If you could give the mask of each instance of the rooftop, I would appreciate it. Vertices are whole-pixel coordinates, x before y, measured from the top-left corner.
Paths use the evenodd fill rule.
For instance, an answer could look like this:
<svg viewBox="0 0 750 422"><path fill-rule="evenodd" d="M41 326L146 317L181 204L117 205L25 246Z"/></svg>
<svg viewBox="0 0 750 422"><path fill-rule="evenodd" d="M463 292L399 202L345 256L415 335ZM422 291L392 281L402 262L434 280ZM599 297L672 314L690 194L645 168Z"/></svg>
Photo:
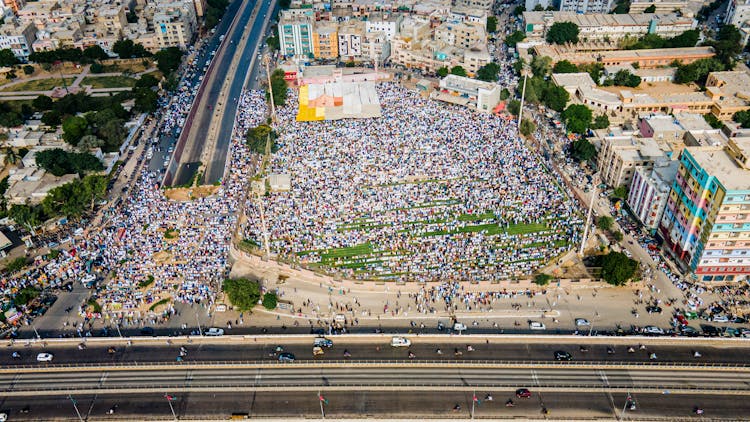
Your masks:
<svg viewBox="0 0 750 422"><path fill-rule="evenodd" d="M732 157L721 147L690 147L686 149L698 164L710 175L715 176L727 190L750 190L750 170L744 169L738 165Z"/></svg>
<svg viewBox="0 0 750 422"><path fill-rule="evenodd" d="M556 11L552 12L548 11L542 11L536 12L532 11L523 13L524 21L528 24L542 24L546 21L563 22L572 22L583 28L590 27L590 28L620 26L640 26L649 25L652 20L656 20L660 25L668 25L682 23L692 23L692 18L680 16L672 13L668 14L579 14L574 12Z"/></svg>

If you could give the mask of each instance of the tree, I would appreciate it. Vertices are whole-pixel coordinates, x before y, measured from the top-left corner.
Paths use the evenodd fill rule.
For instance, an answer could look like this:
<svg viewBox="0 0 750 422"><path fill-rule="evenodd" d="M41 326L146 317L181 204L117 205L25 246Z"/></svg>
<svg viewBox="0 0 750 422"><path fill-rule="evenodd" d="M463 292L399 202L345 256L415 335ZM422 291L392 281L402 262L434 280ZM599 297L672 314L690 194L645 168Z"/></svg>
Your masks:
<svg viewBox="0 0 750 422"><path fill-rule="evenodd" d="M158 107L158 94L150 88L139 88L137 87L133 89L134 97L134 106L136 110L142 112L146 113L150 113L155 112Z"/></svg>
<svg viewBox="0 0 750 422"><path fill-rule="evenodd" d="M546 107L559 112L563 111L570 97L568 92L562 87L554 85L555 84L547 83L548 87L543 91L543 101Z"/></svg>
<svg viewBox="0 0 750 422"><path fill-rule="evenodd" d="M63 132L63 139L71 145L75 146L83 135L85 134L88 127L88 123L83 117L75 116L71 116L64 120L62 124Z"/></svg>
<svg viewBox="0 0 750 422"><path fill-rule="evenodd" d="M94 135L84 135L79 141L77 147L80 151L84 151L84 152L88 151L93 148L102 147L104 144L104 140L100 139Z"/></svg>
<svg viewBox="0 0 750 422"><path fill-rule="evenodd" d="M112 119L99 126L97 132L98 136L102 138L105 142L105 151L114 151L118 149L127 135L127 131L124 127L124 121L120 119Z"/></svg>
<svg viewBox="0 0 750 422"><path fill-rule="evenodd" d="M515 100L510 100L507 107L508 112L512 115L516 116L519 114L520 110L520 101L513 99Z"/></svg>
<svg viewBox="0 0 750 422"><path fill-rule="evenodd" d="M38 111L44 111L52 109L53 102L52 98L45 95L38 95L32 102L32 106Z"/></svg>
<svg viewBox="0 0 750 422"><path fill-rule="evenodd" d="M103 50L103 48L98 45L93 45L88 47L83 50L83 55L91 60L104 60L109 59L109 55Z"/></svg>
<svg viewBox="0 0 750 422"><path fill-rule="evenodd" d="M125 38L127 39L118 40L113 44L112 51L116 54L122 59L131 58L134 56L134 43L132 40Z"/></svg>
<svg viewBox="0 0 750 422"><path fill-rule="evenodd" d="M262 124L253 128L249 129L246 135L246 141L250 150L258 154L265 154L267 143L270 142L271 149L273 150L273 141L278 137L269 125Z"/></svg>
<svg viewBox="0 0 750 422"><path fill-rule="evenodd" d="M594 145L589 142L586 138L582 138L573 142L571 146L571 155L579 161L587 161L593 158L596 154L596 149Z"/></svg>
<svg viewBox="0 0 750 422"><path fill-rule="evenodd" d="M679 65L675 74L675 82L685 84L694 82L700 85L704 85L708 75L711 72L725 70L726 66L721 62L715 58L710 58L706 59L701 59L686 65Z"/></svg>
<svg viewBox="0 0 750 422"><path fill-rule="evenodd" d="M607 115L606 114L602 114L595 117L593 122L591 125L591 129L605 129L609 127L610 125L609 119Z"/></svg>
<svg viewBox="0 0 750 422"><path fill-rule="evenodd" d="M618 230L612 232L612 234L614 238L617 242L621 242L622 241L624 237L623 233Z"/></svg>
<svg viewBox="0 0 750 422"><path fill-rule="evenodd" d="M497 28L497 18L494 16L488 16L486 22L486 29L487 33L492 33L496 32Z"/></svg>
<svg viewBox="0 0 750 422"><path fill-rule="evenodd" d="M568 130L574 133L583 134L590 125L592 118L592 111L587 106L580 104L570 104L562 113L562 117L564 120Z"/></svg>
<svg viewBox="0 0 750 422"><path fill-rule="evenodd" d="M514 16L518 16L522 14L522 13L526 11L526 9L524 6L520 5L514 8L513 12L512 12Z"/></svg>
<svg viewBox="0 0 750 422"><path fill-rule="evenodd" d="M554 66L552 70L553 73L576 73L580 71L577 66L567 60L558 61Z"/></svg>
<svg viewBox="0 0 750 422"><path fill-rule="evenodd" d="M271 91L273 94L274 105L279 106L283 106L285 103L287 95L287 86L286 82L284 78L284 71L281 69L275 69L271 76Z"/></svg>
<svg viewBox="0 0 750 422"><path fill-rule="evenodd" d="M25 227L31 232L43 221L40 207L34 207L27 205L19 205L13 204L8 212L8 216L16 222L16 223Z"/></svg>
<svg viewBox="0 0 750 422"><path fill-rule="evenodd" d="M22 116L18 113L14 111L4 110L0 110L0 126L7 127L15 127L19 126L23 124L23 120Z"/></svg>
<svg viewBox="0 0 750 422"><path fill-rule="evenodd" d="M23 69L24 74L29 75L33 74L35 70L33 66L29 65L25 65L24 64Z"/></svg>
<svg viewBox="0 0 750 422"><path fill-rule="evenodd" d="M612 12L614 14L628 14L629 12L630 5L630 1L628 0L617 0L616 5Z"/></svg>
<svg viewBox="0 0 750 422"><path fill-rule="evenodd" d="M270 36L266 39L266 43L268 47L271 51L277 51L280 49L280 45L279 38L276 36Z"/></svg>
<svg viewBox="0 0 750 422"><path fill-rule="evenodd" d="M591 63L585 64L578 65L580 72L587 72L595 83L599 84L603 75L604 67L602 63Z"/></svg>
<svg viewBox="0 0 750 422"><path fill-rule="evenodd" d="M520 127L520 133L527 137L531 136L536 130L536 124L532 121L528 119L524 118L521 122Z"/></svg>
<svg viewBox="0 0 750 422"><path fill-rule="evenodd" d="M447 67L443 66L443 67L438 68L436 72L439 77L443 78L447 76L450 72L450 71Z"/></svg>
<svg viewBox="0 0 750 422"><path fill-rule="evenodd" d="M268 310L272 310L276 308L277 306L278 301L276 293L268 292L263 295L262 302L263 307Z"/></svg>
<svg viewBox="0 0 750 422"><path fill-rule="evenodd" d="M507 100L510 96L510 92L507 88L503 88L501 91L500 96L500 100L503 101Z"/></svg>
<svg viewBox="0 0 750 422"><path fill-rule="evenodd" d="M720 29L716 36L716 40L710 43L714 48L716 52L716 59L725 65L729 69L733 68L737 56L741 53L743 46L741 43L742 35L735 25L723 25Z"/></svg>
<svg viewBox="0 0 750 422"><path fill-rule="evenodd" d="M91 73L95 74L99 74L104 72L104 67L101 63L97 62L95 62L90 65L89 69Z"/></svg>
<svg viewBox="0 0 750 422"><path fill-rule="evenodd" d="M11 67L16 65L20 62L13 53L11 49L0 49L0 67Z"/></svg>
<svg viewBox="0 0 750 422"><path fill-rule="evenodd" d="M478 69L476 77L480 80L489 82L493 82L497 81L497 75L501 69L499 65L495 62L491 62Z"/></svg>
<svg viewBox="0 0 750 422"><path fill-rule="evenodd" d="M627 187L624 185L620 185L615 188L612 195L614 198L625 199L627 196Z"/></svg>
<svg viewBox="0 0 750 422"><path fill-rule="evenodd" d="M4 164L7 165L15 165L22 157L21 158L17 152L12 148L12 147L9 146L5 147L3 151L5 155L4 160Z"/></svg>
<svg viewBox="0 0 750 422"><path fill-rule="evenodd" d="M700 30L687 30L681 34L674 37L670 39L666 40L664 47L667 48L677 48L694 47L700 39Z"/></svg>
<svg viewBox="0 0 750 422"><path fill-rule="evenodd" d="M98 171L104 169L101 161L95 156L87 152L81 153L71 153L58 148L36 152L35 159L38 166L46 170L58 177L67 174L71 174L75 173L82 174L89 171Z"/></svg>
<svg viewBox="0 0 750 422"><path fill-rule="evenodd" d="M228 0L207 0L206 21L206 27L210 29L216 26L223 15L228 5ZM287 8L280 4L280 8L284 9L288 8L289 1L287 0L286 3Z"/></svg>
<svg viewBox="0 0 750 422"><path fill-rule="evenodd" d="M610 229L614 223L614 219L612 217L608 216L600 216L597 222L597 227L602 230L606 231L610 230Z"/></svg>
<svg viewBox="0 0 750 422"><path fill-rule="evenodd" d="M703 115L705 121L714 129L720 129L724 126L722 122L712 114L708 113L710 114L707 114ZM733 115L733 120L737 121L734 117ZM750 124L750 122L747 123ZM743 127L745 127L744 124ZM736 117L736 112L735 115Z"/></svg>
<svg viewBox="0 0 750 422"><path fill-rule="evenodd" d="M162 73L166 75L178 69L182 59L183 52L178 47L169 47L159 51L154 56L157 61L157 67Z"/></svg>
<svg viewBox="0 0 750 422"><path fill-rule="evenodd" d="M612 80L615 86L620 86L635 87L639 86L641 82L641 77L634 75L626 69L622 69L617 72Z"/></svg>
<svg viewBox="0 0 750 422"><path fill-rule="evenodd" d="M9 262L5 269L9 274L17 272L21 270L27 266L29 262L26 257L19 257ZM25 305L29 301L23 298L27 295L17 294L15 299L17 305Z"/></svg>
<svg viewBox="0 0 750 422"><path fill-rule="evenodd" d="M637 262L627 257L624 253L616 252L612 252L601 257L602 278L608 283L617 286L622 286L634 276L638 266Z"/></svg>
<svg viewBox="0 0 750 422"><path fill-rule="evenodd" d="M738 123L740 123L743 128L750 128L750 111L737 111L733 116L733 120Z"/></svg>
<svg viewBox="0 0 750 422"><path fill-rule="evenodd" d="M93 175L88 175L81 179L76 180L51 190L42 202L41 207L46 215L51 217L61 215L65 215L75 217L82 215L86 209L93 209L95 202L105 197L108 180L107 176Z"/></svg>
<svg viewBox="0 0 750 422"><path fill-rule="evenodd" d="M557 44L576 43L578 42L579 28L575 23L569 22L555 22L550 28L547 34L546 39L547 42Z"/></svg>
<svg viewBox="0 0 750 422"><path fill-rule="evenodd" d="M653 4L644 9L643 13L645 13L652 14L656 12L656 6L657 5Z"/></svg>
<svg viewBox="0 0 750 422"><path fill-rule="evenodd" d="M526 38L524 32L520 31L515 31L509 35L505 38L505 43L508 47L515 48L517 44L518 43L522 41Z"/></svg>
<svg viewBox="0 0 750 422"><path fill-rule="evenodd" d="M45 113L44 113L41 119L42 123L48 126L53 127L60 125L62 121L60 113L56 110L51 110Z"/></svg>
<svg viewBox="0 0 750 422"><path fill-rule="evenodd" d="M540 273L534 277L533 282L536 284L540 286L545 286L549 284L549 282L554 278L548 274Z"/></svg>
<svg viewBox="0 0 750 422"><path fill-rule="evenodd" d="M515 73L520 76L523 69L525 65L526 64L524 59L519 57L513 64L512 67Z"/></svg>
<svg viewBox="0 0 750 422"><path fill-rule="evenodd" d="M463 77L467 77L467 73L465 69L461 66L455 66L450 69L450 74Z"/></svg>
<svg viewBox="0 0 750 422"><path fill-rule="evenodd" d="M158 80L153 75L149 74L144 74L138 79L136 81L135 87L142 88L149 88L154 87L158 85Z"/></svg>
<svg viewBox="0 0 750 422"><path fill-rule="evenodd" d="M547 76L550 72L552 68L552 58L545 56L534 56L530 64L531 69L533 74L538 77L543 78Z"/></svg>
<svg viewBox="0 0 750 422"><path fill-rule="evenodd" d="M232 305L242 311L247 311L252 309L257 304L260 294L258 283L244 278L238 279L226 279L223 283L222 289L227 295Z"/></svg>

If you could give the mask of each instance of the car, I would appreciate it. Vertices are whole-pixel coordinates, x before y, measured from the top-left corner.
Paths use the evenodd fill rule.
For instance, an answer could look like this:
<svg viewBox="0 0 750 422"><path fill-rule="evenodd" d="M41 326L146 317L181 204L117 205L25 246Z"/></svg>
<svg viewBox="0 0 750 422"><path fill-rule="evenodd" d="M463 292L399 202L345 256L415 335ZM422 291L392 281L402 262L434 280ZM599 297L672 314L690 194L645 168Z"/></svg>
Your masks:
<svg viewBox="0 0 750 422"><path fill-rule="evenodd" d="M729 322L729 320L728 316L720 314L717 314L712 316L711 320L714 322L724 323Z"/></svg>
<svg viewBox="0 0 750 422"><path fill-rule="evenodd" d="M223 336L224 334L224 330L220 328L212 327L205 331L204 334L206 336Z"/></svg>
<svg viewBox="0 0 750 422"><path fill-rule="evenodd" d="M467 326L466 325L462 323L456 322L455 324L454 322L453 329L455 331L463 331L467 330Z"/></svg>
<svg viewBox="0 0 750 422"><path fill-rule="evenodd" d="M737 316L732 319L732 322L735 323L740 324L744 324L748 322L748 321L746 318Z"/></svg>
<svg viewBox="0 0 750 422"><path fill-rule="evenodd" d="M692 327L688 326L684 326L680 328L680 331L683 336L692 337L696 337L700 335L699 331Z"/></svg>
<svg viewBox="0 0 750 422"><path fill-rule="evenodd" d="M518 388L515 393L517 398L530 398L532 394L531 393L528 389L524 388Z"/></svg>
<svg viewBox="0 0 750 422"><path fill-rule="evenodd" d="M575 325L578 326L590 326L590 322L586 319L582 318L576 318L575 321Z"/></svg>
<svg viewBox="0 0 750 422"><path fill-rule="evenodd" d="M676 320L682 328L688 325L688 321L683 315L679 314L678 313L675 317Z"/></svg>
<svg viewBox="0 0 750 422"><path fill-rule="evenodd" d="M278 359L279 362L294 362L295 358L294 354L286 352L279 354Z"/></svg>
<svg viewBox="0 0 750 422"><path fill-rule="evenodd" d="M54 356L50 353L39 353L36 358L38 362L50 362L52 361Z"/></svg>
<svg viewBox="0 0 750 422"><path fill-rule="evenodd" d="M329 339L320 337L314 339L314 346L319 347L324 347L329 348L333 346L333 342Z"/></svg>
<svg viewBox="0 0 750 422"><path fill-rule="evenodd" d="M529 329L534 330L544 330L547 328L546 327L543 323L535 321L531 321L530 323L529 321Z"/></svg>
<svg viewBox="0 0 750 422"><path fill-rule="evenodd" d="M0 413L0 422L4 422L7 421L8 416L7 413Z"/></svg>
<svg viewBox="0 0 750 422"><path fill-rule="evenodd" d="M569 353L565 351L555 351L554 353L554 357L556 361L571 361L573 356Z"/></svg>
<svg viewBox="0 0 750 422"><path fill-rule="evenodd" d="M151 327L143 327L140 331L141 335L147 336L151 336L155 335L154 329Z"/></svg>
<svg viewBox="0 0 750 422"><path fill-rule="evenodd" d="M658 306L648 306L647 305L646 310L649 314L656 313L661 314L662 312L662 308Z"/></svg>
<svg viewBox="0 0 750 422"><path fill-rule="evenodd" d="M716 327L714 326L701 324L701 329L706 336L710 337L714 337L719 335L720 334L720 330Z"/></svg>
<svg viewBox="0 0 750 422"><path fill-rule="evenodd" d="M390 343L392 347L408 347L411 345L411 341L409 339L402 337L394 337L391 339L391 343Z"/></svg>
<svg viewBox="0 0 750 422"><path fill-rule="evenodd" d="M660 335L664 335L664 330L658 327L654 326L645 326L643 330L644 334Z"/></svg>

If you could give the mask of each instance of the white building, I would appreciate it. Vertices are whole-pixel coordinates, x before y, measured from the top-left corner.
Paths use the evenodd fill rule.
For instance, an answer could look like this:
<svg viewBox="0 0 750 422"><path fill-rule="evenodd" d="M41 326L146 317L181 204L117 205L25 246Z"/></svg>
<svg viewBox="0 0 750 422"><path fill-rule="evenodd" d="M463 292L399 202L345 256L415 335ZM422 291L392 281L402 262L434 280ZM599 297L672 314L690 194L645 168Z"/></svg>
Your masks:
<svg viewBox="0 0 750 422"><path fill-rule="evenodd" d="M314 53L313 40L312 18L308 16L293 16L283 11L278 26L280 49L282 55L287 56L308 57Z"/></svg>
<svg viewBox="0 0 750 422"><path fill-rule="evenodd" d="M743 23L750 19L750 0L730 0L727 9L725 16L724 23L733 25L739 28Z"/></svg>
<svg viewBox="0 0 750 422"><path fill-rule="evenodd" d="M658 226L666 206L672 184L675 179L679 165L679 161L662 160L655 163L653 170L642 167L636 167L630 187L627 202L633 213L645 227L654 231Z"/></svg>
<svg viewBox="0 0 750 422"><path fill-rule="evenodd" d="M366 33L383 33L389 43L398 32L398 27L403 19L403 15L373 14L372 13L365 22L365 27Z"/></svg>
<svg viewBox="0 0 750 422"><path fill-rule="evenodd" d="M195 7L193 1L175 1L168 3L162 3L158 4L158 10L154 15L153 20L156 36L156 41L159 48L176 47L183 49L188 48L192 43L193 38L197 28L197 20L195 12Z"/></svg>
<svg viewBox="0 0 750 422"><path fill-rule="evenodd" d="M483 112L490 113L500 101L500 95L501 89L497 84L454 75L448 75L440 81L439 90L433 91L430 96L433 99L454 104L465 106Z"/></svg>
<svg viewBox="0 0 750 422"><path fill-rule="evenodd" d="M30 54L33 52L32 45L35 40L36 28L33 23L29 23L21 25L12 22L0 25L0 49L10 49L17 58L22 61L27 61Z"/></svg>
<svg viewBox="0 0 750 422"><path fill-rule="evenodd" d="M568 11L582 14L587 13L608 13L612 6L614 0L561 0L559 11Z"/></svg>

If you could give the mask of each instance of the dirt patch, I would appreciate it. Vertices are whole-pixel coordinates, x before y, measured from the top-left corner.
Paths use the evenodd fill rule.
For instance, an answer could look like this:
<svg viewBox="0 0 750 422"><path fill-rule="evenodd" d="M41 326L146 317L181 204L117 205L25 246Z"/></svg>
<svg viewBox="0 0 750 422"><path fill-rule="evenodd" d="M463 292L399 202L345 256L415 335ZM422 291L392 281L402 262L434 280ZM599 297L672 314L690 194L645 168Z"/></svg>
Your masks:
<svg viewBox="0 0 750 422"><path fill-rule="evenodd" d="M170 252L166 251L161 251L156 253L155 253L152 258L153 258L154 262L158 264L163 264L172 258L172 254Z"/></svg>
<svg viewBox="0 0 750 422"><path fill-rule="evenodd" d="M178 201L188 201L213 195L219 190L219 186L209 185L200 186L191 188L174 188L165 190L165 195L169 200Z"/></svg>

